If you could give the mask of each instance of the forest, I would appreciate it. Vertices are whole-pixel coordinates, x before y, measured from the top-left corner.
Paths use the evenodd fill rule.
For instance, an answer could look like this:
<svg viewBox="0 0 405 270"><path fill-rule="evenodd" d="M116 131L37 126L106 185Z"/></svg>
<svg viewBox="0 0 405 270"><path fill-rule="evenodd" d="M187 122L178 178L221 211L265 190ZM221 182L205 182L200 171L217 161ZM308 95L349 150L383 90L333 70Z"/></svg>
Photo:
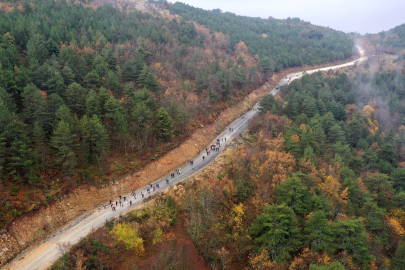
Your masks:
<svg viewBox="0 0 405 270"><path fill-rule="evenodd" d="M242 137L244 144L236 143L228 149L221 161L194 179L179 186L170 193L159 197L156 202L119 220L110 222L73 247L54 265L53 270L77 265L76 255L80 253L80 264L89 268L97 267L106 262L111 263L103 269L120 269L124 267L158 269L164 265L168 269L201 269L201 266L190 267L190 260L199 263L192 250L197 249L209 269L220 269L405 269L405 155L405 127L401 119L393 120L385 114L401 114L396 107L387 112L380 98L370 97L365 104L364 96L357 95L366 84L361 78L371 75L360 72L350 77L345 73L337 72L330 76L318 72L284 86L279 96L266 95L260 103L260 113L251 123ZM401 74L383 72L367 82L390 101L390 96L397 95L396 99L403 102ZM98 251L109 245L113 245L115 254L126 253L127 259L120 262L109 259L113 254ZM121 238L128 233L138 240L132 248ZM187 247L185 236L195 244ZM179 249L174 248L174 243L178 243Z"/></svg>
<svg viewBox="0 0 405 270"><path fill-rule="evenodd" d="M367 34L366 36L370 41L373 45L379 45L383 47L395 49L402 49L402 51L405 47L405 24L404 24L397 26L387 31L383 31L379 33L375 34Z"/></svg>
<svg viewBox="0 0 405 270"><path fill-rule="evenodd" d="M332 62L349 58L353 53L353 44L346 34L326 28L315 26L298 18L288 18L284 20L278 20L270 17L266 19L238 16L229 12L223 12L219 9L215 9L211 11L195 8L186 4L177 2L168 8L171 13L181 15L184 19L194 21L212 30L220 32L229 35L232 47L240 41L245 42L253 55L257 54L269 70L277 72L284 68L318 64L325 62Z"/></svg>
<svg viewBox="0 0 405 270"><path fill-rule="evenodd" d="M272 72L298 64L282 63L282 59L266 57L245 39L232 34L245 31L246 18L235 19L231 34L210 25L204 26L187 18L157 12L153 14L139 11L127 4L121 9L108 5L96 7L63 1L5 1L0 8L0 162L0 228L7 227L14 218L54 202L57 197L83 185L102 187L121 176L140 169L180 143L202 124L213 123L217 114L266 82ZM313 30L311 24L279 26L274 22L270 28L279 33L271 39L270 48L292 57L299 48L302 59L301 65L344 59L351 56L352 41L331 29ZM252 21L252 27L266 28L265 23ZM298 44L285 51L285 42ZM286 38L299 33L292 41ZM163 5L172 8L166 1Z"/></svg>

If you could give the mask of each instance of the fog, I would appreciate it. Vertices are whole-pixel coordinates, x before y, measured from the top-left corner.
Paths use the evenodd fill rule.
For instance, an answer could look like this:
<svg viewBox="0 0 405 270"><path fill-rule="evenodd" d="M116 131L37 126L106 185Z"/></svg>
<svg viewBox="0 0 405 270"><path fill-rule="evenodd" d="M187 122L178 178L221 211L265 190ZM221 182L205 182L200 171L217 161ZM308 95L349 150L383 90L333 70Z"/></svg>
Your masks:
<svg viewBox="0 0 405 270"><path fill-rule="evenodd" d="M370 33L377 33L384 30L388 30L398 25L405 23L405 18L403 14L405 9L405 0L317 0L309 0L305 1L299 0L252 0L248 1L234 0L182 0L181 2L197 7L209 10L219 8L224 12L228 11L240 15L267 18L271 16L278 19L284 19L290 17L298 17L304 21L308 21L315 25L328 26L334 29L346 32L357 32L361 34Z"/></svg>

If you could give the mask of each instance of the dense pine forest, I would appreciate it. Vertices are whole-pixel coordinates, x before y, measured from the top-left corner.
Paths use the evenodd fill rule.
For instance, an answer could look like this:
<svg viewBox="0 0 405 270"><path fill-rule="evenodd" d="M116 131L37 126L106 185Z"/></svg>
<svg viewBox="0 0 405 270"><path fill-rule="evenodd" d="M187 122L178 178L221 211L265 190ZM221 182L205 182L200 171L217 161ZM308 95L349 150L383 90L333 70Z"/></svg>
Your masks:
<svg viewBox="0 0 405 270"><path fill-rule="evenodd" d="M373 45L378 45L387 48L403 50L405 47L405 24L404 24L397 26L387 31L383 31L377 34L367 34L366 37L368 37L370 41Z"/></svg>
<svg viewBox="0 0 405 270"><path fill-rule="evenodd" d="M118 220L109 222L76 245L54 265L53 269L73 268L79 265L91 268L120 269L125 267L155 269L201 269L205 267L217 269L404 269L405 199L404 185L405 175L403 150L405 145L405 127L402 120L388 122L385 114L400 114L397 108L387 111L375 97L358 106L364 99L356 94L366 85L363 72L351 77L344 73L337 72L330 76L320 73L305 76L282 88L281 95L275 97L268 95L261 102L260 115L255 118L242 138L245 144L235 143L218 163L192 181L180 185L170 193L159 198L151 205ZM405 99L399 94L405 78L400 74L381 73L366 82L380 90L383 96L396 95L401 103ZM198 259L194 249L204 258L205 266ZM117 259L124 254L127 258L121 262Z"/></svg>
<svg viewBox="0 0 405 270"><path fill-rule="evenodd" d="M233 18L229 28L218 22L216 26L192 19L200 10L188 11L188 15L180 13L185 6L163 2L156 3L182 16L156 12L154 14L138 11L128 5L118 8L108 5L96 7L69 1L2 1L0 8L0 193L0 228L6 227L13 218L53 202L60 195L81 185L104 186L117 176L138 170L177 145L200 125L213 122L220 111L239 101L248 93L265 83L272 73L284 68L344 59L351 56L353 44L348 37L330 29L317 27L295 20L259 20L213 12L203 15L215 21ZM250 43L251 38L262 43ZM246 31L246 25L253 29Z"/></svg>
<svg viewBox="0 0 405 270"><path fill-rule="evenodd" d="M325 62L329 62L346 59L352 55L353 45L344 33L325 28L315 26L298 18L289 18L285 20L278 20L270 17L266 19L238 16L232 13L227 12L223 13L219 9L208 11L199 8L195 8L182 3L177 2L169 7L170 13L181 15L184 19L194 21L210 29L229 35L231 44L233 46L241 41L245 42L253 55L258 55L262 61L263 65L270 70L279 71L284 68L318 64Z"/></svg>

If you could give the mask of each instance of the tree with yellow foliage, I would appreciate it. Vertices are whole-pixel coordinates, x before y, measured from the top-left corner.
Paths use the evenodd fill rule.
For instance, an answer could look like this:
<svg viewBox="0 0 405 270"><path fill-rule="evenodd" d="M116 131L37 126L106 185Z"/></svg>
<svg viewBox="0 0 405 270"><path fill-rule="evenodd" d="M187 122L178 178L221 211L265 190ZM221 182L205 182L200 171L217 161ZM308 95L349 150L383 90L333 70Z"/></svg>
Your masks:
<svg viewBox="0 0 405 270"><path fill-rule="evenodd" d="M137 228L135 228L132 224L127 222L123 222L118 224L112 229L110 233L114 235L114 238L118 241L123 242L127 250L128 249L132 249L136 252L134 253L139 256L143 254L145 250L143 242L143 239L139 236L139 232Z"/></svg>

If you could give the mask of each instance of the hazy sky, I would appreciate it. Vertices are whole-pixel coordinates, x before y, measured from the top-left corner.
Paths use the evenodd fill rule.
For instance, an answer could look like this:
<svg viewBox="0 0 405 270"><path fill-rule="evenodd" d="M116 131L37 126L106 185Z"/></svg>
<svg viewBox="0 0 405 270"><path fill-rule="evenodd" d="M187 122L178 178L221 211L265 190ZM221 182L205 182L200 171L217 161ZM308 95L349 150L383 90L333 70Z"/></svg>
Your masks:
<svg viewBox="0 0 405 270"><path fill-rule="evenodd" d="M267 18L270 16L280 19L284 19L288 17L298 17L304 21L308 21L315 25L328 26L334 29L346 32L357 32L362 34L369 33L377 33L384 30L388 30L398 25L405 23L405 0L266 0L182 0L181 2L197 7L210 10L217 8L221 9L223 12L228 11L240 15Z"/></svg>

